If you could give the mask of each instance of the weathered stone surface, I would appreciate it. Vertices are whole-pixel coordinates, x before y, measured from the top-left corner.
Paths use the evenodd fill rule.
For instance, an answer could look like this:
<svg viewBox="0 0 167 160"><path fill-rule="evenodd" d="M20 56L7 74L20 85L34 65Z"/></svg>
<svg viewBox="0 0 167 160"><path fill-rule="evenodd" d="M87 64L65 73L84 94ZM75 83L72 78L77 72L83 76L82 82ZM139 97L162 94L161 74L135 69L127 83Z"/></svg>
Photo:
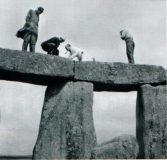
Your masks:
<svg viewBox="0 0 167 160"><path fill-rule="evenodd" d="M160 66L148 65L137 65L121 63L116 63L96 62L75 62L74 78L75 80L92 82L94 85L94 90L97 91L104 91L102 90L111 91L124 91L137 90L140 85L147 84L154 84L152 85L165 84L166 82L166 72L164 68Z"/></svg>
<svg viewBox="0 0 167 160"><path fill-rule="evenodd" d="M65 58L59 57L43 54L29 52L25 52L14 50L4 49L0 48L0 79L3 80L7 80L24 82L36 84L45 85L52 83L57 83L57 81L65 79L66 80L72 79L73 77L73 66L74 66L72 61Z"/></svg>
<svg viewBox="0 0 167 160"><path fill-rule="evenodd" d="M46 91L45 96L44 104L42 114L40 125L38 138L34 149L33 156L34 159L54 159L52 158L59 159L63 158L72 159L70 158L79 159L90 158L91 153L91 149L97 145L97 141L95 133L92 114L93 96L93 86L91 83L81 82L70 82L58 84L54 86L49 86Z"/></svg>
<svg viewBox="0 0 167 160"><path fill-rule="evenodd" d="M130 159L134 158L133 159L137 158L138 153L139 149L137 142L135 137L131 135L124 135L117 137L112 140L101 144L96 147L92 150L92 157L90 158L97 159Z"/></svg>
<svg viewBox="0 0 167 160"><path fill-rule="evenodd" d="M148 65L143 65L119 63L95 62L90 61L84 62L75 62L66 58L43 54L37 53L25 52L14 50L4 49L0 48L0 80L4 80L17 81L35 84L42 85L46 85L55 84L59 82L66 81L85 81L93 83L95 91L129 91L138 90L140 86L144 84L159 85L166 84L166 72L164 68L160 66Z"/></svg>
<svg viewBox="0 0 167 160"><path fill-rule="evenodd" d="M136 123L136 137L138 141L139 145L139 158L150 159L162 159L167 158L167 107L166 90L166 86L159 86L155 87L148 85L143 85L138 92L137 101L136 118L137 116Z"/></svg>

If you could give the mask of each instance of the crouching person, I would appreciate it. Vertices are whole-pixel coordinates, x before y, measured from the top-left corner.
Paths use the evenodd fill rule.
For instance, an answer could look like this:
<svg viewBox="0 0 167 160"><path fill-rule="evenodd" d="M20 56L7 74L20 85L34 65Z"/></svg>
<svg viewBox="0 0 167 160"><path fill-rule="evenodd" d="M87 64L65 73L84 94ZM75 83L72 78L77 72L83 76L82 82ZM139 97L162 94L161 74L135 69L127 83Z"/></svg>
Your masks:
<svg viewBox="0 0 167 160"><path fill-rule="evenodd" d="M41 44L42 49L47 52L47 53L51 55L55 55L58 56L59 55L59 51L58 48L60 44L61 43L65 41L65 38L59 37L55 37L51 38L45 41Z"/></svg>
<svg viewBox="0 0 167 160"><path fill-rule="evenodd" d="M65 47L65 49L68 51L64 54L68 54L66 53L69 52L69 54L68 58L70 59L74 59L75 57L79 60L77 61L82 61L84 56L84 53L87 52L79 48L75 47L73 47L69 44L68 43Z"/></svg>

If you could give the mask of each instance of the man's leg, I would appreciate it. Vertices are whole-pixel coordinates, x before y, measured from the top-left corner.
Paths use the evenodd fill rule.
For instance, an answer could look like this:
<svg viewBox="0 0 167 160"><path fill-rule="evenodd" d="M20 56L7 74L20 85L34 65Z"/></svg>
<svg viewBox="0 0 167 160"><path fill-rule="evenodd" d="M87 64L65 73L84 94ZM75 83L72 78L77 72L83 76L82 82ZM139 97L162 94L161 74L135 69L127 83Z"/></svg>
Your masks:
<svg viewBox="0 0 167 160"><path fill-rule="evenodd" d="M129 63L134 64L135 63L134 58L133 54L134 56L134 49L135 45L133 41L129 41L126 45L128 46L126 46L127 48L127 55Z"/></svg>
<svg viewBox="0 0 167 160"><path fill-rule="evenodd" d="M82 61L82 57L80 56L76 58L78 58L78 61Z"/></svg>
<svg viewBox="0 0 167 160"><path fill-rule="evenodd" d="M30 52L35 52L35 44L30 44Z"/></svg>
<svg viewBox="0 0 167 160"><path fill-rule="evenodd" d="M37 41L37 35L36 35L32 33L31 35L30 42L30 52L35 52L35 45Z"/></svg>
<svg viewBox="0 0 167 160"><path fill-rule="evenodd" d="M44 44L41 46L43 50L47 52L47 54L52 54L52 50L54 49L55 45L55 44L50 43L48 44Z"/></svg>
<svg viewBox="0 0 167 160"><path fill-rule="evenodd" d="M133 55L130 54L128 57L130 57L128 59L129 63L134 64L135 62L134 63L134 59Z"/></svg>
<svg viewBox="0 0 167 160"><path fill-rule="evenodd" d="M30 33L29 33L25 35L24 40L22 47L22 51L27 51L28 44L30 43L31 35Z"/></svg>
<svg viewBox="0 0 167 160"><path fill-rule="evenodd" d="M52 52L51 51L52 55L60 56L59 55L59 51L55 46Z"/></svg>
<svg viewBox="0 0 167 160"><path fill-rule="evenodd" d="M131 57L129 61L129 63L134 64L135 64L134 57L133 55L129 56Z"/></svg>
<svg viewBox="0 0 167 160"><path fill-rule="evenodd" d="M27 51L28 43L29 42L24 41L22 47L22 51Z"/></svg>
<svg viewBox="0 0 167 160"><path fill-rule="evenodd" d="M78 53L72 53L74 54L70 55L69 59L73 59L78 56Z"/></svg>

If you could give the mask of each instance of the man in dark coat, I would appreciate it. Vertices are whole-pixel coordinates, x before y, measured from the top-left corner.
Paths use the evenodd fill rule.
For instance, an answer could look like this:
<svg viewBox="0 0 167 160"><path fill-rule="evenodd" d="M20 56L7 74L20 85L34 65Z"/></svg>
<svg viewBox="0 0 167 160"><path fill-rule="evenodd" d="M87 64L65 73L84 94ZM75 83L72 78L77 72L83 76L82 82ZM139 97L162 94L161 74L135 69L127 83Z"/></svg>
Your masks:
<svg viewBox="0 0 167 160"><path fill-rule="evenodd" d="M34 10L30 9L25 19L26 23L24 25L22 29L21 27L20 31L19 29L16 35L18 38L22 38L24 41L22 47L22 51L27 51L28 44L29 44L30 50L30 52L35 52L35 45L37 41L38 35L38 28L39 16L44 10L44 8L40 7L38 7L37 10Z"/></svg>
<svg viewBox="0 0 167 160"><path fill-rule="evenodd" d="M41 45L42 49L47 52L47 53L51 55L55 55L58 56L59 54L59 50L57 48L59 47L60 43L64 42L65 40L65 38L59 37L52 37L54 38L50 38L49 40L44 41Z"/></svg>
<svg viewBox="0 0 167 160"><path fill-rule="evenodd" d="M134 64L135 63L133 55L134 55L134 51L135 43L134 43L132 35L126 30L122 30L121 32L120 30L120 35L122 40L125 40L126 44L126 51L129 63Z"/></svg>

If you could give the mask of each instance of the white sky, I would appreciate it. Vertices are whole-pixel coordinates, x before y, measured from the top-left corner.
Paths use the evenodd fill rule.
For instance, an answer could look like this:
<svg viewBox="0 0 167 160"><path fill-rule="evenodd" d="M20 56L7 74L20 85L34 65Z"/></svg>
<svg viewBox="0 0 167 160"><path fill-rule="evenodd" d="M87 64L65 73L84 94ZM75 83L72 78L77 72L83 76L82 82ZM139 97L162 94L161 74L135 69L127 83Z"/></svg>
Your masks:
<svg viewBox="0 0 167 160"><path fill-rule="evenodd" d="M136 64L145 64L160 65L167 68L166 57L166 0L90 0L28 0L0 0L0 48L6 48L20 50L22 45L22 39L18 39L15 35L18 30L25 24L25 17L29 9L36 9L39 5L45 8L44 13L40 15L39 30L39 36L35 51L45 54L40 45L43 41L54 36L60 36L67 37L67 41L60 46L60 56L66 57L64 48L65 44L70 43L88 51L88 58L95 57L96 61L111 62L122 62L127 63L127 59L125 49L125 42L120 39L119 31L123 29L128 29L133 35L135 43L135 51L134 56ZM39 124L45 91L46 87L14 82L0 81L0 95L1 99L0 104L1 115L0 134L0 154L11 155L15 154L20 155L31 154L37 137ZM125 133L135 135L135 118L136 92L120 93L113 93L102 92L98 93L94 93L94 113L95 127L99 144L100 143Z"/></svg>

